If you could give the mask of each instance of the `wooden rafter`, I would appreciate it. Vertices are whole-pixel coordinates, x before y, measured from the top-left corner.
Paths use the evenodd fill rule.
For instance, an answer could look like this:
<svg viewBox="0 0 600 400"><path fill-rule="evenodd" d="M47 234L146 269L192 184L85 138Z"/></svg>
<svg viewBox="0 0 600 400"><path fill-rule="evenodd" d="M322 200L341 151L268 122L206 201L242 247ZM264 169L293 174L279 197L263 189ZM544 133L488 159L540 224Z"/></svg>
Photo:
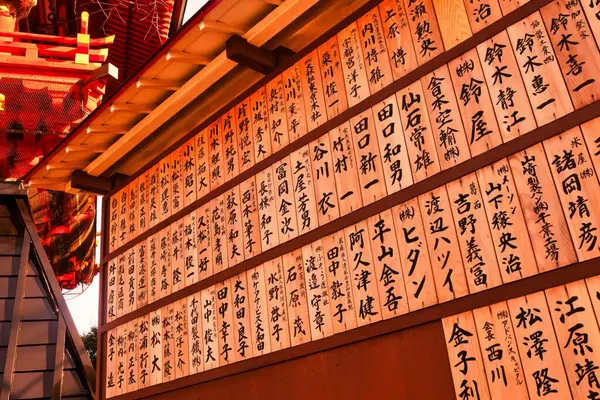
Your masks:
<svg viewBox="0 0 600 400"><path fill-rule="evenodd" d="M225 23L218 21L208 20L204 19L206 20L201 21L198 28L202 31L213 31L234 34L242 35L250 29L250 27L241 25L233 25Z"/></svg>
<svg viewBox="0 0 600 400"><path fill-rule="evenodd" d="M150 88L159 89L167 91L176 91L181 87L183 83L179 81L173 80L151 79L139 79L136 83L136 88Z"/></svg>
<svg viewBox="0 0 600 400"><path fill-rule="evenodd" d="M197 54L174 51L168 51L164 58L168 61L176 61L190 64L201 65L205 65L210 64L211 60L203 56Z"/></svg>

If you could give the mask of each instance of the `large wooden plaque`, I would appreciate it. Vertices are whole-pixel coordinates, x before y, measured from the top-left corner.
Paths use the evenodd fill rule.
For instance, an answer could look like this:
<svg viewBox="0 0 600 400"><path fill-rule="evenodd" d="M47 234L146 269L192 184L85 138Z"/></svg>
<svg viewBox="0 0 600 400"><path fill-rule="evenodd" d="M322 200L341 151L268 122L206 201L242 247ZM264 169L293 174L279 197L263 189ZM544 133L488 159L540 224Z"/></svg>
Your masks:
<svg viewBox="0 0 600 400"><path fill-rule="evenodd" d="M302 248L302 255L307 297L312 340L317 340L329 336L333 334L332 311L330 307L329 294L326 280L322 241L318 240Z"/></svg>
<svg viewBox="0 0 600 400"><path fill-rule="evenodd" d="M308 300L304 275L304 269L302 253L302 249L298 249L282 256L286 298L286 304L290 329L290 337L291 345L293 346L305 343L311 340L310 317L308 309Z"/></svg>
<svg viewBox="0 0 600 400"><path fill-rule="evenodd" d="M269 318L271 349L275 351L290 347L290 340L288 319L286 305L286 296L285 291L283 265L281 257L278 257L263 264L264 271L266 282L267 314Z"/></svg>

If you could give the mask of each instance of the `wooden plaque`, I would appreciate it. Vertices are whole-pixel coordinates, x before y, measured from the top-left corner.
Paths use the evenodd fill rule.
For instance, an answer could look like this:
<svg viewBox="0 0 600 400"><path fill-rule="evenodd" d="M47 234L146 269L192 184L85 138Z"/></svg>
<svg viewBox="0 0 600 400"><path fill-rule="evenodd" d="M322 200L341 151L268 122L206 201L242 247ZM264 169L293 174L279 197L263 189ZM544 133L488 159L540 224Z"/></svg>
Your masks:
<svg viewBox="0 0 600 400"><path fill-rule="evenodd" d="M483 357L480 350L480 342L478 339L477 329L472 311L466 312L442 319L442 323L455 390L457 400L470 396L477 399L491 399L489 392L488 383L484 366Z"/></svg>
<svg viewBox="0 0 600 400"><path fill-rule="evenodd" d="M212 210L211 208L212 202L210 202L196 210L196 230L198 254L198 281L206 278L214 274L214 262L212 242L215 240L212 234L211 220Z"/></svg>
<svg viewBox="0 0 600 400"><path fill-rule="evenodd" d="M352 286L353 282L350 269L350 261L343 230L323 238L323 250L325 262L325 269L328 285L332 316L333 330L335 334L356 328L357 326L357 316Z"/></svg>
<svg viewBox="0 0 600 400"><path fill-rule="evenodd" d="M552 324L547 302L543 291L507 301L516 337L516 342L520 353L530 398L559 399L572 399L559 348Z"/></svg>
<svg viewBox="0 0 600 400"><path fill-rule="evenodd" d="M274 234L279 236L279 243L283 243L298 236L298 229L297 214L294 197L294 189L292 175L291 162L287 156L272 165L273 176L274 208L276 216L277 232Z"/></svg>
<svg viewBox="0 0 600 400"><path fill-rule="evenodd" d="M229 279L216 284L217 308L217 330L218 354L219 366L226 365L234 361L234 341L233 330L232 297L230 283Z"/></svg>
<svg viewBox="0 0 600 400"><path fill-rule="evenodd" d="M276 207L275 192L272 169L272 165L268 167L257 174L256 177L258 204L259 224L261 240L261 246L263 252L279 244L278 225L277 220Z"/></svg>
<svg viewBox="0 0 600 400"><path fill-rule="evenodd" d="M473 310L475 323L484 365L487 372L487 379L492 399L503 399L526 400L530 399L525 382L523 369L516 342L521 339L516 336L512 324L507 303L503 301L492 305Z"/></svg>
<svg viewBox="0 0 600 400"><path fill-rule="evenodd" d="M505 142L531 131L537 127L523 82L520 77L519 68L507 32L504 31L477 46L477 51L493 103L494 109L503 138Z"/></svg>
<svg viewBox="0 0 600 400"><path fill-rule="evenodd" d="M386 41L392 72L394 79L398 79L413 70L418 66L417 59L411 38L411 32L409 27L408 18L402 0L384 0L379 5L379 9L381 16L383 30Z"/></svg>
<svg viewBox="0 0 600 400"><path fill-rule="evenodd" d="M227 252L229 260L229 267L231 267L238 264L244 260L244 248L242 229L242 223L240 187L236 186L225 194L226 198L225 203L226 212L225 223L227 239Z"/></svg>
<svg viewBox="0 0 600 400"><path fill-rule="evenodd" d="M138 388L142 389L150 385L151 360L150 357L150 328L149 315L145 315L137 319L137 338L138 360Z"/></svg>
<svg viewBox="0 0 600 400"><path fill-rule="evenodd" d="M159 202L158 221L160 222L171 216L172 189L170 156L166 156L159 164Z"/></svg>
<svg viewBox="0 0 600 400"><path fill-rule="evenodd" d="M580 3L587 18L588 23L593 35L596 39L598 41L600 37L600 3L596 1L585 1Z"/></svg>
<svg viewBox="0 0 600 400"><path fill-rule="evenodd" d="M117 257L117 271L116 275L117 279L117 284L116 317L118 318L122 316L126 313L127 307L127 303L128 299L126 295L127 285L127 274L126 255L122 254Z"/></svg>
<svg viewBox="0 0 600 400"><path fill-rule="evenodd" d="M117 281L118 277L117 274L117 264L116 259L112 259L107 263L106 282L106 312L105 321L110 322L117 317Z"/></svg>
<svg viewBox="0 0 600 400"><path fill-rule="evenodd" d="M205 371L218 367L219 354L218 341L217 310L216 289L214 285L201 291L202 317L202 327L203 331L202 335L203 345L203 366Z"/></svg>
<svg viewBox="0 0 600 400"><path fill-rule="evenodd" d="M124 311L125 314L133 311L137 309L137 277L138 255L135 247L134 247L127 251L126 258L127 262L126 269L126 295Z"/></svg>
<svg viewBox="0 0 600 400"><path fill-rule="evenodd" d="M175 320L175 304L170 304L161 308L162 324L162 348L163 352L162 363L162 382L168 382L175 379Z"/></svg>
<svg viewBox="0 0 600 400"><path fill-rule="evenodd" d="M127 187L125 187L118 193L119 199L118 224L118 247L120 247L127 243L129 239L127 227L128 207L128 198L129 191Z"/></svg>
<svg viewBox="0 0 600 400"><path fill-rule="evenodd" d="M214 274L218 273L230 267L228 263L229 259L227 247L227 233L225 221L226 217L225 212L225 205L226 201L224 193L210 202L210 232L212 235L211 248L212 246L212 254L214 262Z"/></svg>
<svg viewBox="0 0 600 400"><path fill-rule="evenodd" d="M223 148L224 137L222 129L227 116L223 115L216 121L209 125L208 130L208 156L210 189L211 191L222 185L225 180L224 151Z"/></svg>
<svg viewBox="0 0 600 400"><path fill-rule="evenodd" d="M414 1L412 0L402 0L408 16L408 22L418 62L421 65L445 51L442 39L435 15L435 11L431 0Z"/></svg>
<svg viewBox="0 0 600 400"><path fill-rule="evenodd" d="M240 157L238 144L239 142L236 126L235 109L231 109L223 116L222 121L223 148L224 158L224 167L225 181L228 181L239 175L240 169Z"/></svg>
<svg viewBox="0 0 600 400"><path fill-rule="evenodd" d="M255 161L258 162L271 155L272 152L270 134L268 117L267 112L267 100L266 87L262 87L250 96L252 128L252 134L254 141L254 145Z"/></svg>
<svg viewBox="0 0 600 400"><path fill-rule="evenodd" d="M318 240L310 244L302 247L302 255L310 323L310 327L312 340L316 340L333 335L332 311L330 307L329 295L325 271L322 241Z"/></svg>
<svg viewBox="0 0 600 400"><path fill-rule="evenodd" d="M410 169L410 163L408 155L408 150L403 132L398 105L396 97L392 95L372 108L374 115L374 119L380 154L381 155L387 192L389 195L414 183Z"/></svg>
<svg viewBox="0 0 600 400"><path fill-rule="evenodd" d="M197 223L196 217L196 213L193 212L183 217L183 236L182 240L183 246L183 263L184 285L189 286L199 281L198 260L198 252L196 227Z"/></svg>
<svg viewBox="0 0 600 400"><path fill-rule="evenodd" d="M284 285L284 279L283 264L280 256L263 264L263 266L266 282L267 314L269 318L271 350L275 351L290 347L290 336L286 304L286 295Z"/></svg>
<svg viewBox="0 0 600 400"><path fill-rule="evenodd" d="M337 37L335 35L318 47L319 63L322 80L323 82L325 107L328 119L335 117L348 108L348 100L346 94L346 90L344 82L344 74L342 68L342 61L340 51L338 44Z"/></svg>
<svg viewBox="0 0 600 400"><path fill-rule="evenodd" d="M361 43L369 85L370 91L373 94L390 84L393 80L388 52L386 46L381 18L378 7L375 7L357 20Z"/></svg>
<svg viewBox="0 0 600 400"><path fill-rule="evenodd" d="M138 186L138 208L139 226L138 226L140 234L146 231L149 227L149 169L137 178Z"/></svg>
<svg viewBox="0 0 600 400"><path fill-rule="evenodd" d="M171 214L177 213L183 206L183 190L184 184L182 168L183 169L182 161L183 163L183 147L180 147L170 154L169 158L170 162L171 184Z"/></svg>
<svg viewBox="0 0 600 400"><path fill-rule="evenodd" d="M186 274L185 265L185 256L183 247L184 243L183 241L184 237L184 221L183 218L171 224L170 228L171 242L170 246L171 262L172 286L172 292L175 292L185 287L185 278Z"/></svg>
<svg viewBox="0 0 600 400"><path fill-rule="evenodd" d="M600 118L596 118L580 125L583 135L585 141L591 158L592 163L596 172L600 170Z"/></svg>
<svg viewBox="0 0 600 400"><path fill-rule="evenodd" d="M334 166L331 152L329 135L326 133L318 139L313 141L309 145L312 173L314 180L314 189L317 207L318 222L320 226L340 217L338 195L336 189L334 174Z"/></svg>
<svg viewBox="0 0 600 400"><path fill-rule="evenodd" d="M232 292L233 330L233 362L241 361L252 357L252 332L249 307L250 301L248 291L248 282L245 272L230 278L230 285Z"/></svg>
<svg viewBox="0 0 600 400"><path fill-rule="evenodd" d="M183 207L187 206L194 202L197 198L197 181L196 168L197 162L196 158L197 154L196 147L196 139L192 138L185 143L182 147L182 162L181 173L183 177L183 187L182 191Z"/></svg>
<svg viewBox="0 0 600 400"><path fill-rule="evenodd" d="M312 230L318 226L317 205L315 199L312 171L310 161L310 155L308 146L305 146L290 154L290 158L292 169L292 179L294 191L294 197L296 209L298 226L298 235L301 235Z"/></svg>
<svg viewBox="0 0 600 400"><path fill-rule="evenodd" d="M172 293L172 282L173 276L171 266L171 227L169 226L161 230L158 234L158 272L157 283L158 287L156 291L158 298L162 298ZM163 315L163 319L167 316Z"/></svg>
<svg viewBox="0 0 600 400"><path fill-rule="evenodd" d="M529 0L498 0L499 2L500 7L502 11L503 15L506 15L520 7L525 4L529 2Z"/></svg>
<svg viewBox="0 0 600 400"><path fill-rule="evenodd" d="M434 8L442 37L446 50L448 50L472 36L472 32L470 26L469 21L463 0L433 0ZM417 31L417 35L420 33Z"/></svg>
<svg viewBox="0 0 600 400"><path fill-rule="evenodd" d="M133 239L137 236L139 227L139 219L138 188L139 182L137 178L127 186L128 190L128 200L127 223L127 235L129 239Z"/></svg>
<svg viewBox="0 0 600 400"><path fill-rule="evenodd" d="M186 297L187 307L188 344L189 354L189 365L190 375L202 372L204 369L204 354L203 345L204 331L202 326L203 316L203 305L200 291Z"/></svg>
<svg viewBox="0 0 600 400"><path fill-rule="evenodd" d="M370 241L373 255L374 271L382 313L382 318L386 319L405 314L409 312L409 308L404 279L397 240L397 233L394 226L392 210L387 210L379 214L368 219L368 234Z"/></svg>
<svg viewBox="0 0 600 400"><path fill-rule="evenodd" d="M427 249L428 248L419 208L418 200L415 198L397 206L392 209L398 245L408 300L410 312L430 306L438 302L435 287L431 263Z"/></svg>
<svg viewBox="0 0 600 400"><path fill-rule="evenodd" d="M162 334L162 309L158 309L149 314L149 379L149 384L150 386L162 383L163 359L163 349L162 345L163 341Z"/></svg>
<svg viewBox="0 0 600 400"><path fill-rule="evenodd" d="M364 58L362 53L360 36L356 22L353 22L337 34L337 40L339 45L345 86L349 107L353 106L370 96L366 67Z"/></svg>
<svg viewBox="0 0 600 400"><path fill-rule="evenodd" d="M155 301L159 298L158 293L160 285L160 272L159 268L160 246L160 236L158 232L147 239L148 253L148 302L149 304Z"/></svg>
<svg viewBox="0 0 600 400"><path fill-rule="evenodd" d="M540 9L541 16L548 32L549 39L556 54L566 84L576 109L580 108L597 100L600 93L600 53L580 4L576 2L561 0L555 0ZM583 1L588 4L591 1Z"/></svg>
<svg viewBox="0 0 600 400"><path fill-rule="evenodd" d="M542 144L537 144L510 157L509 161L522 208L533 247L539 270L543 272L577 262L577 257L552 176Z"/></svg>
<svg viewBox="0 0 600 400"><path fill-rule="evenodd" d="M316 48L306 56L299 62L300 68L302 88L308 130L310 131L327 121L326 104L325 105L323 86L319 65L319 56Z"/></svg>
<svg viewBox="0 0 600 400"><path fill-rule="evenodd" d="M254 138L252 134L251 105L249 96L235 107L236 127L237 138L238 140L237 148L239 152L240 172L247 170L255 164L254 142Z"/></svg>
<svg viewBox="0 0 600 400"><path fill-rule="evenodd" d="M284 86L283 76L279 75L267 83L267 102L268 116L270 135L272 142L272 148L273 154L289 144L290 138L289 139L288 127L286 118Z"/></svg>
<svg viewBox="0 0 600 400"><path fill-rule="evenodd" d="M369 109L357 115L350 120L352 137L354 144L355 157L358 166L359 180L361 189L363 204L367 205L384 197L387 195L385 180L382 162L379 152L379 147L372 109Z"/></svg>
<svg viewBox="0 0 600 400"><path fill-rule="evenodd" d="M188 333L187 306L187 299L183 298L175 303L174 313L175 311L174 320L173 319L175 361L174 366L176 379L190 375L189 343Z"/></svg>
<svg viewBox="0 0 600 400"><path fill-rule="evenodd" d="M340 215L345 215L361 207L362 207L362 196L360 188L360 183L358 179L358 165L355 159L354 146L351 135L351 130L349 122L347 122L329 132L330 146L332 153L332 158L336 189L338 196Z"/></svg>
<svg viewBox="0 0 600 400"><path fill-rule="evenodd" d="M451 61L448 65L455 93L458 100L458 109L462 117L471 155L476 156L492 148L502 144L502 136L494 112L493 104L476 49L471 49L459 57ZM490 0L490 5L495 0Z"/></svg>
<svg viewBox="0 0 600 400"><path fill-rule="evenodd" d="M200 199L210 192L210 177L209 154L209 144L208 129L205 129L196 135L195 140L196 164L196 198Z"/></svg>
<svg viewBox="0 0 600 400"><path fill-rule="evenodd" d="M510 282L537 274L538 270L534 253L526 226L526 224L508 161L505 159L477 171L478 180L482 191L482 195L487 217L500 266L502 277L505 283Z"/></svg>
<svg viewBox="0 0 600 400"><path fill-rule="evenodd" d="M117 335L118 329L111 329L106 334L106 367L105 365L106 383L105 388L106 398L115 397L117 390L117 364L118 360L117 351Z"/></svg>
<svg viewBox="0 0 600 400"><path fill-rule="evenodd" d="M302 253L300 248L282 256L282 262L283 262L287 312L290 329L290 336L291 346L294 346L311 341L310 317L308 310L308 300L305 283Z"/></svg>
<svg viewBox="0 0 600 400"><path fill-rule="evenodd" d="M117 346L116 369L116 385L114 393L115 395L126 394L127 380L127 324L116 327L117 339Z"/></svg>
<svg viewBox="0 0 600 400"><path fill-rule="evenodd" d="M427 246L432 266L432 270L439 303L449 301L469 294L468 286L462 261L458 237L456 232L449 199L444 185L434 190L419 196L418 200L420 205Z"/></svg>
<svg viewBox="0 0 600 400"><path fill-rule="evenodd" d="M433 132L430 122L425 97L420 81L417 81L396 93L398 104L400 108L400 116L408 152L412 173L415 183L434 175L441 170Z"/></svg>
<svg viewBox="0 0 600 400"><path fill-rule="evenodd" d="M308 132L308 128L306 118L307 113L304 107L304 96L301 82L302 78L299 63L297 63L283 72L286 118L288 131L291 143Z"/></svg>
<svg viewBox="0 0 600 400"><path fill-rule="evenodd" d="M159 221L160 193L160 165L158 164L153 167L149 169L148 182L148 227L150 228L156 225Z"/></svg>
<svg viewBox="0 0 600 400"><path fill-rule="evenodd" d="M259 217L256 181L254 176L253 176L240 184L241 210L243 241L244 258L249 259L261 252L261 239L259 223Z"/></svg>
<svg viewBox="0 0 600 400"><path fill-rule="evenodd" d="M594 197L600 189L597 177L590 159L580 128L577 127L544 141L543 144L558 193L579 261L583 261L600 256L600 244L597 239L598 219L600 215L600 206Z"/></svg>
<svg viewBox="0 0 600 400"><path fill-rule="evenodd" d="M464 4L466 11L473 33L478 32L488 26L502 17L502 12L498 0L465 0Z"/></svg>
<svg viewBox="0 0 600 400"><path fill-rule="evenodd" d="M111 253L118 248L119 232L119 199L119 192L110 197L109 214L110 212L109 227L109 253Z"/></svg>
<svg viewBox="0 0 600 400"><path fill-rule="evenodd" d="M129 393L138 390L138 357L137 334L137 319L127 323L127 336L126 343L127 347L126 370L126 392Z"/></svg>
<svg viewBox="0 0 600 400"><path fill-rule="evenodd" d="M259 356L271 352L271 347L269 321L266 293L265 276L262 264L261 265L246 272L250 305L249 304L251 327L251 339L252 355Z"/></svg>
<svg viewBox="0 0 600 400"><path fill-rule="evenodd" d="M459 238L459 243L470 293L475 293L503 284L495 252L489 243L493 243L480 189L476 174L472 173L446 185L454 220Z"/></svg>

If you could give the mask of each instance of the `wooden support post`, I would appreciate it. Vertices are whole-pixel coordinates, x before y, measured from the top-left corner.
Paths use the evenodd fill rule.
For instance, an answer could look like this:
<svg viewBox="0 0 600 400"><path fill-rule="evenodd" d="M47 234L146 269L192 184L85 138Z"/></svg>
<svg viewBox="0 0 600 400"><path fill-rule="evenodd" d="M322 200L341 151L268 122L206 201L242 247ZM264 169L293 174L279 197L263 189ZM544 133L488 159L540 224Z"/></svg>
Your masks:
<svg viewBox="0 0 600 400"><path fill-rule="evenodd" d="M266 75L276 67L278 63L278 59L276 54L269 50L257 47L251 44L245 39L237 35L234 35L226 41L226 52L227 58L249 68Z"/></svg>
<svg viewBox="0 0 600 400"><path fill-rule="evenodd" d="M79 170L75 170L71 176L71 187L100 195L104 195L110 191L113 187L113 180L109 178L89 176L86 172Z"/></svg>

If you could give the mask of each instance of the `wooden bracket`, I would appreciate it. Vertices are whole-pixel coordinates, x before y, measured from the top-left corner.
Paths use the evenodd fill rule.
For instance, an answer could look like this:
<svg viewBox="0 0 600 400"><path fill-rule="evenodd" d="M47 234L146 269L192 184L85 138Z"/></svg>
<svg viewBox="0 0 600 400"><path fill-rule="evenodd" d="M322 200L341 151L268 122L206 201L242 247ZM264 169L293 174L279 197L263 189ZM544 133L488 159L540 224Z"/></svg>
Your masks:
<svg viewBox="0 0 600 400"><path fill-rule="evenodd" d="M237 35L233 35L226 41L226 52L227 58L238 63L239 64L266 75L274 69L278 64L279 58L277 53L266 49L257 47L251 44L245 39Z"/></svg>
<svg viewBox="0 0 600 400"><path fill-rule="evenodd" d="M85 172L80 170L75 170L71 176L71 187L84 191L94 193L100 195L105 195L113 189L113 180L110 178L100 177L96 177L89 175Z"/></svg>

